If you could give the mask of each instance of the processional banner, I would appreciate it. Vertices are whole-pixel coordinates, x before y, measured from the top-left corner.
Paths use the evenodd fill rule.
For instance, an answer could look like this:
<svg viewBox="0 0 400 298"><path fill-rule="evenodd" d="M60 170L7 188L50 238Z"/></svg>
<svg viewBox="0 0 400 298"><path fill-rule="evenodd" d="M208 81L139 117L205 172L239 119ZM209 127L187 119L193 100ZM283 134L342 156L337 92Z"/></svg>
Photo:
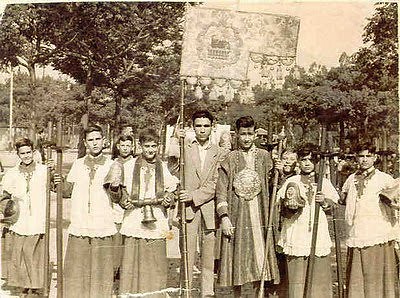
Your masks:
<svg viewBox="0 0 400 298"><path fill-rule="evenodd" d="M285 68L295 66L298 35L300 20L296 17L284 15L245 12L197 7L189 7L186 14L186 21L183 42L180 75L187 80L189 84L198 84L207 85L216 80L217 86L230 79L232 89L237 89L246 81L251 81L253 68L263 77L277 75L270 70L277 72L277 66ZM218 82L221 78L224 82Z"/></svg>

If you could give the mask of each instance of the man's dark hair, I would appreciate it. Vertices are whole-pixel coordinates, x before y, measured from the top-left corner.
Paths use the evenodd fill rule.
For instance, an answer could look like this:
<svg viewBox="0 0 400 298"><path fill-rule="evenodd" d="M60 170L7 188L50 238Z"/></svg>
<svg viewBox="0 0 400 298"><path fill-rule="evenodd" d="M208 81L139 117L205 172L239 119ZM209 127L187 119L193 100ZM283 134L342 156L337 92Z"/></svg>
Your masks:
<svg viewBox="0 0 400 298"><path fill-rule="evenodd" d="M139 135L139 141L142 146L144 143L153 141L158 144L159 144L160 139L158 134L155 130L151 128L147 128L147 129L142 130L140 134Z"/></svg>
<svg viewBox="0 0 400 298"><path fill-rule="evenodd" d="M84 137L86 140L87 135L92 132L100 132L100 133L103 137L103 132L101 127L98 125L97 125L91 124L93 125L89 125L84 131Z"/></svg>
<svg viewBox="0 0 400 298"><path fill-rule="evenodd" d="M199 110L193 113L191 118L193 123L194 123L195 119L200 118L206 118L210 120L211 124L213 123L214 119L214 118L211 113L207 110Z"/></svg>
<svg viewBox="0 0 400 298"><path fill-rule="evenodd" d="M237 119L235 124L236 126L236 131L240 131L238 130L242 127L245 128L254 127L255 129L255 123L254 119L250 116L244 116Z"/></svg>
<svg viewBox="0 0 400 298"><path fill-rule="evenodd" d="M32 150L34 149L34 145L32 141L30 139L26 138L22 138L18 140L17 140L15 144L17 152L18 152L21 147L27 146L31 148Z"/></svg>
<svg viewBox="0 0 400 298"><path fill-rule="evenodd" d="M355 145L353 150L355 154L357 154L362 151L364 150L368 150L369 152L370 153L375 154L376 152L376 147L373 143L369 141L364 141L366 142L362 142L358 143Z"/></svg>
<svg viewBox="0 0 400 298"><path fill-rule="evenodd" d="M311 154L311 158L313 162L319 161L318 160L318 146L312 143L306 143L302 145L296 150L296 152L300 161L303 157L305 157Z"/></svg>

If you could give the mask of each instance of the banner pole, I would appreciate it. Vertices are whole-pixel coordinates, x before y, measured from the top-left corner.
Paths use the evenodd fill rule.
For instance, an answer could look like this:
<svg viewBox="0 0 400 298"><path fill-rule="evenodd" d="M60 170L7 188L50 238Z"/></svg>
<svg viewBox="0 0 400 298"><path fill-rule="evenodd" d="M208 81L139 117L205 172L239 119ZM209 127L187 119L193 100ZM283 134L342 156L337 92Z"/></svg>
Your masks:
<svg viewBox="0 0 400 298"><path fill-rule="evenodd" d="M186 208L185 202L180 202L181 223L182 235L182 251L181 249L182 257L182 267L184 271L184 297L191 298L191 287L189 277L188 259L187 238ZM184 141L184 137L180 137L180 189L185 189L185 177L184 173L185 159ZM185 85L185 81L181 79L181 92L180 115L180 128L184 130L184 109Z"/></svg>

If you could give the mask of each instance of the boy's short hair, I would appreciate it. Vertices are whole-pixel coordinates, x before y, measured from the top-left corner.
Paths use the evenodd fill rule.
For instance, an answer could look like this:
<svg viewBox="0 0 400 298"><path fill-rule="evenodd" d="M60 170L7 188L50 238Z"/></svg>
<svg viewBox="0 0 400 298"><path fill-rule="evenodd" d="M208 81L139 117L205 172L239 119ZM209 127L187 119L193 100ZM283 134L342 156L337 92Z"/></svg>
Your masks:
<svg viewBox="0 0 400 298"><path fill-rule="evenodd" d="M282 158L284 155L293 154L297 157L295 158L298 158L298 153L292 148L288 148L284 149L281 155Z"/></svg>
<svg viewBox="0 0 400 298"><path fill-rule="evenodd" d="M27 146L31 148L33 151L34 149L34 145L32 141L30 139L26 138L22 138L18 140L17 140L15 144L16 149L17 153L21 147Z"/></svg>
<svg viewBox="0 0 400 298"><path fill-rule="evenodd" d="M131 141L133 144L133 137L129 135L120 135L117 140L116 144L120 144L118 143L126 141Z"/></svg>
<svg viewBox="0 0 400 298"><path fill-rule="evenodd" d="M214 118L211 113L207 110L198 110L193 113L191 118L193 123L194 123L195 119L200 118L206 118L210 120L211 124L213 123L214 119Z"/></svg>
<svg viewBox="0 0 400 298"><path fill-rule="evenodd" d="M100 132L100 133L103 137L103 133L102 128L98 125L97 125L92 124L88 126L84 131L84 137L86 140L87 135L92 132Z"/></svg>
<svg viewBox="0 0 400 298"><path fill-rule="evenodd" d="M245 116L238 118L235 123L236 131L240 131L238 130L242 127L243 128L256 127L254 119L250 116Z"/></svg>
<svg viewBox="0 0 400 298"><path fill-rule="evenodd" d="M373 143L369 141L364 141L366 142L361 142L356 144L353 149L355 154L357 154L362 151L364 150L368 150L369 152L370 153L375 154L376 152L376 147Z"/></svg>
<svg viewBox="0 0 400 298"><path fill-rule="evenodd" d="M142 146L144 143L153 141L158 144L159 144L160 139L158 134L155 130L151 128L147 128L147 129L142 130L139 135L139 141Z"/></svg>

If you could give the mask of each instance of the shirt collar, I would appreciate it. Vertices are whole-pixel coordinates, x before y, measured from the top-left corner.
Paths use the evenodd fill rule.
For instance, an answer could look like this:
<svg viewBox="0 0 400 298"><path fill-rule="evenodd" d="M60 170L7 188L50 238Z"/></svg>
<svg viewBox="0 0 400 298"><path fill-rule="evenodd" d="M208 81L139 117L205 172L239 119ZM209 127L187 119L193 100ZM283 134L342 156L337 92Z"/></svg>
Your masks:
<svg viewBox="0 0 400 298"><path fill-rule="evenodd" d="M358 170L356 175L361 175L365 178L369 177L373 175L375 171L375 167L373 166L369 168L368 169L363 171L359 170Z"/></svg>
<svg viewBox="0 0 400 298"><path fill-rule="evenodd" d="M252 145L248 151L244 151L243 149L240 149L238 150L246 154L251 154L256 153L254 152L258 149L257 148L255 144L252 144Z"/></svg>
<svg viewBox="0 0 400 298"><path fill-rule="evenodd" d="M25 165L22 161L19 165L19 168L20 172L25 173L30 173L34 171L36 167L36 164L33 160L29 165Z"/></svg>
<svg viewBox="0 0 400 298"><path fill-rule="evenodd" d="M87 154L84 160L84 163L90 167L91 167L95 165L104 165L106 161L107 158L102 154L98 155L99 156L94 157L88 154L88 156Z"/></svg>
<svg viewBox="0 0 400 298"><path fill-rule="evenodd" d="M313 183L317 180L316 177L316 173L317 172L313 171L312 172L307 174L303 173L300 173L301 178L302 182L307 184L308 183Z"/></svg>
<svg viewBox="0 0 400 298"><path fill-rule="evenodd" d="M197 144L197 145L205 150L207 150L211 148L211 143L210 139L203 145L200 144L196 138L191 142L192 146L193 144Z"/></svg>
<svg viewBox="0 0 400 298"><path fill-rule="evenodd" d="M123 164L133 159L133 156L131 155L127 156L129 157L124 158L120 156L117 157L117 160Z"/></svg>

